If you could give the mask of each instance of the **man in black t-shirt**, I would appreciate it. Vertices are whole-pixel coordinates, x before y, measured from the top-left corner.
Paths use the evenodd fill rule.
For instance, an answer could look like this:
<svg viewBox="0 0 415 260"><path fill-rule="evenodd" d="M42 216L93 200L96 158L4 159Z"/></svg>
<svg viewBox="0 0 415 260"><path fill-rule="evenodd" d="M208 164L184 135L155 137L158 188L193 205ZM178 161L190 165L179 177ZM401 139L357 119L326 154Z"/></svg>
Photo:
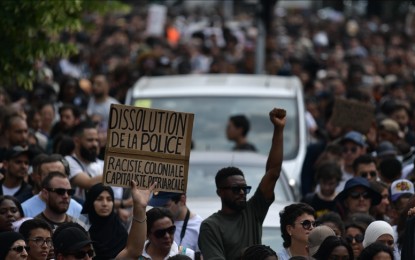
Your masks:
<svg viewBox="0 0 415 260"><path fill-rule="evenodd" d="M254 196L247 201L246 196L251 190L251 186L248 186L241 170L235 167L227 167L218 171L215 178L217 193L221 200L221 209L203 221L200 228L199 239L198 243L204 259L220 259L227 260L240 259L242 251L245 248L255 244L261 244L262 230L262 225L269 208L275 198L274 191L276 183L280 175L283 158L283 131L286 121L286 110L274 108L269 114L270 120L274 126L271 149L268 158L266 166L266 172L262 178L258 188L256 190Z"/></svg>
<svg viewBox="0 0 415 260"><path fill-rule="evenodd" d="M334 200L337 194L335 190L341 179L342 173L339 164L335 162L325 162L318 166L316 173L316 181L319 185L319 190L315 192L307 194L302 200L302 202L307 203L315 209L316 217L318 217L336 209L336 201Z"/></svg>

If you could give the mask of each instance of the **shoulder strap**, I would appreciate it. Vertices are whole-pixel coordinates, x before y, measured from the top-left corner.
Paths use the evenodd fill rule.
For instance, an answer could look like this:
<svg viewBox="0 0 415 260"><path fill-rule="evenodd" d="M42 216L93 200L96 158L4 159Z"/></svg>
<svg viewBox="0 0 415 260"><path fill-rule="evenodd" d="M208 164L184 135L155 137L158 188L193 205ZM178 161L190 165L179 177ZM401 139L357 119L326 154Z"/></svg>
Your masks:
<svg viewBox="0 0 415 260"><path fill-rule="evenodd" d="M180 241L179 245L181 245L183 238L184 238L187 226L190 215L190 212L188 208L187 209L187 210L183 225L180 236Z"/></svg>
<svg viewBox="0 0 415 260"><path fill-rule="evenodd" d="M87 173L89 177L92 177L89 173L85 168L83 164L79 161L80 160L75 157L76 156L70 155L70 157L74 159L79 165L79 166L82 168L83 172Z"/></svg>

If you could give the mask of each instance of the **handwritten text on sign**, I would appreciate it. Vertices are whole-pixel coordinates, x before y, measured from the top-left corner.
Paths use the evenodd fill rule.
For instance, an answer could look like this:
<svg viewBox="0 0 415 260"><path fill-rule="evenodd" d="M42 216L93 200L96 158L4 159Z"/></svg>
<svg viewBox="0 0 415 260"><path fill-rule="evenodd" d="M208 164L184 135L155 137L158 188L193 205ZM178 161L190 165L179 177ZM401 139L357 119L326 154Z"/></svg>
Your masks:
<svg viewBox="0 0 415 260"><path fill-rule="evenodd" d="M156 180L158 184L156 189L168 191L185 192L187 185L188 161L190 153L191 137L194 115L192 114L120 105L112 104L110 111L110 119L108 129L108 139L105 160L104 184L127 187L132 179L138 183L139 187L146 188Z"/></svg>
<svg viewBox="0 0 415 260"><path fill-rule="evenodd" d="M111 131L109 143L111 147L134 149L142 151L175 154L184 154L186 144L184 141L187 127L190 120L191 114L186 114L167 111L153 111L149 109L130 107L120 108L112 105L111 110L111 119L109 125L109 129L115 131Z"/></svg>

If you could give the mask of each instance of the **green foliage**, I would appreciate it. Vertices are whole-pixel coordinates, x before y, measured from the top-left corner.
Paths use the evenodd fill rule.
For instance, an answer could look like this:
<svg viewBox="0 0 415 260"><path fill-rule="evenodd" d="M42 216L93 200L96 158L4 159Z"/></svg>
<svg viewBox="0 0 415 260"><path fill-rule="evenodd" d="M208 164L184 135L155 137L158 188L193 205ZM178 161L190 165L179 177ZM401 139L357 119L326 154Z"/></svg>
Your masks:
<svg viewBox="0 0 415 260"><path fill-rule="evenodd" d="M86 12L98 12L103 13L116 10L127 12L129 7L116 1L68 0L2 0L0 4L0 86L9 87L22 87L26 89L31 89L33 80L35 76L33 64L37 59L50 59L54 58L67 57L77 52L76 48L73 44L59 42L59 34L64 31L71 32L82 30L82 15Z"/></svg>

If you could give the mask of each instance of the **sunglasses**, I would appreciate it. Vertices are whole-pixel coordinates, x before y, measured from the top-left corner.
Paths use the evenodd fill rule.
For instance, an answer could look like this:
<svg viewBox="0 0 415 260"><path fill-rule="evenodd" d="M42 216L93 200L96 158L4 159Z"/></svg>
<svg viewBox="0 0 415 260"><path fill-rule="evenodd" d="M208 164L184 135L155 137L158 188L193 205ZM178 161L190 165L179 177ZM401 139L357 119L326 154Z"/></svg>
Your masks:
<svg viewBox="0 0 415 260"><path fill-rule="evenodd" d="M176 228L176 226L174 225L170 227L165 229L160 229L153 232L153 235L157 238L159 239L165 236L166 232L167 233L170 235L174 235Z"/></svg>
<svg viewBox="0 0 415 260"><path fill-rule="evenodd" d="M242 190L244 194L249 194L252 188L251 186L230 186L226 187L220 187L220 189L229 189L235 194L240 194L241 189Z"/></svg>
<svg viewBox="0 0 415 260"><path fill-rule="evenodd" d="M343 147L343 153L347 153L350 152L354 154L355 153L356 153L358 148L356 147L348 147L350 148L346 147Z"/></svg>
<svg viewBox="0 0 415 260"><path fill-rule="evenodd" d="M313 227L313 228L316 227L316 221L305 220L303 221L298 223L301 224L304 229L309 230Z"/></svg>
<svg viewBox="0 0 415 260"><path fill-rule="evenodd" d="M360 175L361 177L366 178L370 175L371 178L375 178L377 175L376 171L371 171L367 172L361 172Z"/></svg>
<svg viewBox="0 0 415 260"><path fill-rule="evenodd" d="M363 193L357 192L351 192L350 194L349 192L349 197L351 197L353 199L358 199L362 197L365 199L369 199L371 198L369 193L367 192L361 192Z"/></svg>
<svg viewBox="0 0 415 260"><path fill-rule="evenodd" d="M12 250L18 253L22 253L24 249L25 250L26 250L27 253L30 249L30 247L28 246L17 246L9 249Z"/></svg>
<svg viewBox="0 0 415 260"><path fill-rule="evenodd" d="M67 253L64 255L69 255L73 256L77 259L84 259L88 254L88 257L93 257L94 255L94 250L91 249L87 251L82 251L82 250L77 252L71 253Z"/></svg>
<svg viewBox="0 0 415 260"><path fill-rule="evenodd" d="M52 239L49 238L45 239L41 237L35 237L37 238L29 239L27 240L32 241L38 246L43 246L46 242L46 245L50 247L51 245L52 247Z"/></svg>
<svg viewBox="0 0 415 260"><path fill-rule="evenodd" d="M46 188L47 191L57 193L57 194L62 196L66 194L67 192L68 196L73 196L75 193L75 189L71 189L57 188Z"/></svg>
<svg viewBox="0 0 415 260"><path fill-rule="evenodd" d="M364 239L364 236L362 234L358 234L354 236L348 235L345 237L347 242L350 244L353 242L354 239L357 243L362 243Z"/></svg>

